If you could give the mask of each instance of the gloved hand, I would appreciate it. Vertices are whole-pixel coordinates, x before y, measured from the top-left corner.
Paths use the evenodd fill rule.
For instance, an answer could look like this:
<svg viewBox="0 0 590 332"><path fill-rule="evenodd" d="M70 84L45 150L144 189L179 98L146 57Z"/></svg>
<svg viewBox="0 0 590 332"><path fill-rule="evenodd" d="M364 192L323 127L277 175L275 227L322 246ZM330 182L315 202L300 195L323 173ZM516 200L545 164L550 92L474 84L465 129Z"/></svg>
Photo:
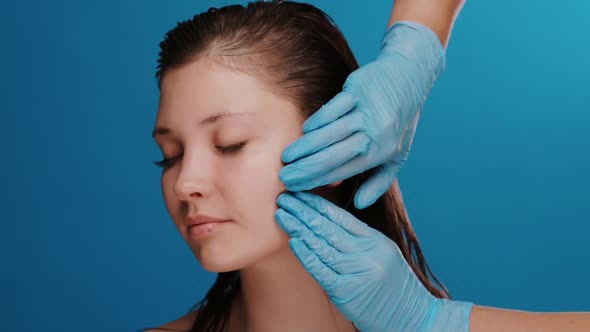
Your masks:
<svg viewBox="0 0 590 332"><path fill-rule="evenodd" d="M348 76L341 92L306 120L303 127L304 135L285 149L282 154L282 161L289 164L278 175L289 191L307 190L351 177L364 171L378 166L376 173L363 184L355 194L354 203L357 208L362 209L374 203L392 184L401 166L406 162L423 104L444 65L445 52L436 34L424 25L403 21L395 24L385 33L379 55L375 61L359 68Z"/></svg>
<svg viewBox="0 0 590 332"><path fill-rule="evenodd" d="M396 244L383 234L361 222L352 215L324 198L310 193L298 192L291 195L283 193L277 198L278 210L275 216L279 224L291 237L289 244L291 249L304 267L327 293L332 303L363 332L382 332L386 331L407 332L432 332L437 331L467 332L472 303L439 299L430 294L413 272Z"/></svg>

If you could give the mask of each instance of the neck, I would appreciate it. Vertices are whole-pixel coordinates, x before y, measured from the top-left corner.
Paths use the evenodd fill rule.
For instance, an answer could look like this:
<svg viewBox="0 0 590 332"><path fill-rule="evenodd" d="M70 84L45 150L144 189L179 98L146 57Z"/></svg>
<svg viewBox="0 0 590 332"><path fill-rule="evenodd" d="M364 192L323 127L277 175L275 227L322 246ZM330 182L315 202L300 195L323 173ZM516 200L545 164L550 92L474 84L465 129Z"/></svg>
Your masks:
<svg viewBox="0 0 590 332"><path fill-rule="evenodd" d="M355 331L351 322L345 318L331 302L319 284L310 276L287 246L253 265L240 270L241 291L235 301L232 311L232 317L233 325L239 326L239 330L258 332L275 331L346 331Z"/></svg>

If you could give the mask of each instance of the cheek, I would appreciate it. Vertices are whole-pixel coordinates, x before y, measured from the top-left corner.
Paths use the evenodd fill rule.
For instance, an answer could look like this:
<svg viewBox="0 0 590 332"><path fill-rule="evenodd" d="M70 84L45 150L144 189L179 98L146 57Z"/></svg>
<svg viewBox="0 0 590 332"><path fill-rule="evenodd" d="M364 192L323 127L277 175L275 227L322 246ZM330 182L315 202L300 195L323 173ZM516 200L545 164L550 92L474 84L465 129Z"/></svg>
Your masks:
<svg viewBox="0 0 590 332"><path fill-rule="evenodd" d="M285 245L288 240L287 236L276 222L274 216L277 208L276 201L279 194L285 190L284 184L280 180L278 175L283 165L280 156L285 147L299 136L299 132L295 130L292 134L282 133L282 137L276 136L252 145L249 150L244 150L242 154L234 159L220 163L218 170L220 174L224 174L222 187L224 199L228 204L247 230L248 237L259 239L263 237L267 240L274 239Z"/></svg>
<svg viewBox="0 0 590 332"><path fill-rule="evenodd" d="M226 162L217 169L224 174L222 187L224 198L228 200L231 206L237 210L235 212L249 220L256 218L260 220L269 220L274 221L274 213L276 209L275 201L278 195L285 189L283 184L278 177L279 172L282 166L280 159L280 148L266 146L248 151L244 151L245 153L231 162Z"/></svg>

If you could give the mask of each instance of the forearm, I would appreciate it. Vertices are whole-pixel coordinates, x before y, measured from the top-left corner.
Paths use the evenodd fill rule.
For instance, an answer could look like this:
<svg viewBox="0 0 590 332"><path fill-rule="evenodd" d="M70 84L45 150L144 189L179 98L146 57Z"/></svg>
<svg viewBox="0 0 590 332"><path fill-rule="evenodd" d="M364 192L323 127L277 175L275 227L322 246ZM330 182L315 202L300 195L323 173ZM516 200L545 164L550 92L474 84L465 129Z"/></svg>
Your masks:
<svg viewBox="0 0 590 332"><path fill-rule="evenodd" d="M464 3L464 0L396 0L394 2L388 26L388 28L398 21L410 21L422 24L428 27L436 33L440 40L444 48L446 48L450 37L453 25Z"/></svg>
<svg viewBox="0 0 590 332"><path fill-rule="evenodd" d="M479 306L474 306L471 313L470 320L470 332L494 332L498 331L513 332L519 332L523 331L532 332L586 332L590 331L590 313L537 313L513 310L507 310L495 308Z"/></svg>

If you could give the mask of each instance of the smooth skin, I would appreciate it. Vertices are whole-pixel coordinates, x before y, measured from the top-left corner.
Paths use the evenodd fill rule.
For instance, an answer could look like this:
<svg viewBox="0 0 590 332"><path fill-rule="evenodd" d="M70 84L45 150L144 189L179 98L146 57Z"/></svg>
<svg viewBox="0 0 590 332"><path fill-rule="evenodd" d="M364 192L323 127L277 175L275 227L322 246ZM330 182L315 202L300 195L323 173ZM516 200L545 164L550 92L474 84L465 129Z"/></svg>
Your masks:
<svg viewBox="0 0 590 332"><path fill-rule="evenodd" d="M346 243L344 237L334 236L330 228L346 226L352 228L359 227L353 222L343 219L347 212L335 206L330 206L331 212L328 216L323 209L323 222L308 220L309 216L322 215L321 203L312 196L299 196L307 201L309 208L315 208L317 213L303 214L292 213L287 222L278 218L279 223L292 237L290 245L296 256L318 283L324 286L334 286L326 290L332 300L337 302L347 295L343 291L348 291L345 284L340 294L333 277L326 268L321 256L332 252L330 264L353 266L370 266L366 260L374 259L387 271L396 268L407 275L408 270L403 268L399 259L392 259L384 263L382 257L393 257L389 252L360 255L353 250L355 246L362 251L366 250L367 239L363 237L352 238L349 232L340 232L346 235ZM582 332L590 331L590 312L539 313L504 309L473 305L462 307L471 309L468 319L462 326L470 332L522 331L541 332ZM394 2L388 29L396 23L404 21L415 22L431 29L436 35L444 49L448 45L453 25L464 3L462 0L398 0ZM368 284L383 285L397 280L388 274L368 273L375 280L364 280ZM391 248L396 245L387 238L374 233L371 242L375 248ZM413 329L409 326L408 331L443 331L445 324L431 324ZM388 321L398 313L380 309L377 320ZM358 326L365 323L362 317L354 317L355 310L346 311L348 317ZM335 248L341 248L344 244L349 250L341 254L340 261L333 256ZM416 303L416 298L402 299L398 302L405 303ZM415 293L401 293L411 298L414 294L425 294L424 290L420 290ZM284 209L289 209L283 197L279 204ZM415 122L402 123L407 127L415 126ZM395 151L399 154L409 152L409 143L407 151ZM306 190L305 185L299 185L299 190ZM365 171L357 166L356 173ZM431 300L424 300L425 305L430 305ZM373 296L373 301L384 300ZM396 311L408 309L396 307ZM332 177L322 181L336 180ZM355 196L355 204L363 206L358 202ZM364 298L363 301L371 301L371 298ZM389 289L394 289L396 285L391 285ZM382 89L382 93L391 92ZM394 179L388 178L392 183Z"/></svg>

